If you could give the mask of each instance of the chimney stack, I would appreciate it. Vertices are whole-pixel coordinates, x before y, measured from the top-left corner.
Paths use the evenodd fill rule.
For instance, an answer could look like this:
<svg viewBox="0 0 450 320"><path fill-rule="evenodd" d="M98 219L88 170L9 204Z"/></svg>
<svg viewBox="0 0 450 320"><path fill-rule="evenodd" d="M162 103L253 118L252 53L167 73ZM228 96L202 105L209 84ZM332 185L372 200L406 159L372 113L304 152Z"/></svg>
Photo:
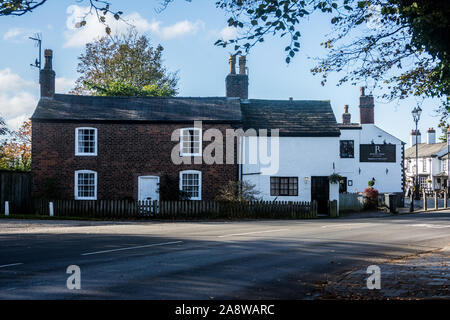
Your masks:
<svg viewBox="0 0 450 320"><path fill-rule="evenodd" d="M427 131L427 144L435 144L436 142L436 134L434 128L429 128Z"/></svg>
<svg viewBox="0 0 450 320"><path fill-rule="evenodd" d="M417 143L420 144L421 142L421 135L420 130L417 130L417 134L415 130L412 130L410 136L410 145L413 146L416 144L416 135L417 137Z"/></svg>
<svg viewBox="0 0 450 320"><path fill-rule="evenodd" d="M44 68L40 70L40 80L39 78L41 97L53 98L55 91L55 73L52 67L52 50L48 49L44 50L45 61Z"/></svg>
<svg viewBox="0 0 450 320"><path fill-rule="evenodd" d="M226 97L238 97L242 99L248 99L248 76L246 70L246 56L239 56L239 74L236 74L236 55L230 55L229 62L230 67L230 71L226 78Z"/></svg>
<svg viewBox="0 0 450 320"><path fill-rule="evenodd" d="M349 106L347 105L345 105L344 108L344 113L342 115L342 123L345 124L350 124L351 122L351 115L348 111Z"/></svg>
<svg viewBox="0 0 450 320"><path fill-rule="evenodd" d="M372 95L365 95L365 88L361 86L360 90L361 96L360 94L359 102L360 120L360 124L374 124L374 99Z"/></svg>

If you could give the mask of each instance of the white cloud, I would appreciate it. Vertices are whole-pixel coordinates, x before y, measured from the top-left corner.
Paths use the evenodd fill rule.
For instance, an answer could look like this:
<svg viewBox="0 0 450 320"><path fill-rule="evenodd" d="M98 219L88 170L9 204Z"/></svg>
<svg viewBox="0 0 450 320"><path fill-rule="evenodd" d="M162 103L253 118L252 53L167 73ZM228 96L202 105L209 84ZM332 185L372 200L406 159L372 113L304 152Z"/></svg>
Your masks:
<svg viewBox="0 0 450 320"><path fill-rule="evenodd" d="M34 34L40 32L38 31L40 30L23 28L14 27L9 29L2 35L3 40L9 40L16 41L28 39L26 38Z"/></svg>
<svg viewBox="0 0 450 320"><path fill-rule="evenodd" d="M193 22L186 20L178 22L172 25L163 27L161 21L149 21L144 18L138 13L134 12L122 17L122 20L115 20L111 14L106 15L106 23L111 29L111 34L116 35L122 33L133 26L139 33L148 32L162 39L170 39L182 36L195 34L199 29L204 28L204 23L200 20ZM67 8L68 16L66 20L66 29L64 33L66 40L64 47L78 47L83 46L87 43L99 38L105 35L105 26L98 21L98 17L94 14L89 14L90 8L72 5ZM87 25L79 28L75 27L79 23L84 19Z"/></svg>
<svg viewBox="0 0 450 320"><path fill-rule="evenodd" d="M204 28L204 23L201 21L192 22L187 20L183 20L185 21L178 22L172 26L164 27L161 29L157 30L160 37L164 39L169 39L182 36L188 34L195 34L200 28Z"/></svg>
<svg viewBox="0 0 450 320"><path fill-rule="evenodd" d="M39 85L37 82L25 80L18 75L14 73L8 68L4 69L0 69L0 116L6 120L7 125L14 129L16 129L27 119L32 115L39 99ZM55 80L56 91L61 93L66 92L74 87L74 81L66 78L60 77Z"/></svg>
<svg viewBox="0 0 450 320"><path fill-rule="evenodd" d="M66 93L75 87L75 80L62 77L56 77L55 82L55 91L58 93Z"/></svg>
<svg viewBox="0 0 450 320"><path fill-rule="evenodd" d="M221 39L226 41L231 39L235 39L237 36L238 35L237 28L228 26L226 27L225 27L219 32L219 36Z"/></svg>
<svg viewBox="0 0 450 320"><path fill-rule="evenodd" d="M23 121L30 116L36 106L39 87L37 83L22 79L19 75L15 74L8 68L0 70L0 116L3 117L12 128L17 129Z"/></svg>

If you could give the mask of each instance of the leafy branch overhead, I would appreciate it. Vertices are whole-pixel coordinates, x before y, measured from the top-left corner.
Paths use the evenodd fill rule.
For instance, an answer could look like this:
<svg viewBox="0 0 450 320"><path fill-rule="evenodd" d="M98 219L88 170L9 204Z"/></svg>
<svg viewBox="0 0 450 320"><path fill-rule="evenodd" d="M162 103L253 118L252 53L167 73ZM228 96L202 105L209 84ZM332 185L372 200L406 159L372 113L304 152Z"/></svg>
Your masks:
<svg viewBox="0 0 450 320"><path fill-rule="evenodd" d="M261 0L244 1L240 0L220 0L215 3L220 8L226 10L230 16L227 24L238 29L240 36L230 40L217 40L216 45L232 48L237 53L249 53L254 46L264 41L268 36L288 37L288 43L285 48L287 64L300 51L301 23L309 18L314 12L328 14L334 30L328 40L321 44L328 52L326 57L318 60L317 66L312 69L312 73L322 75L322 85L326 82L331 72L340 72L344 74L340 79L338 85L347 82L354 84L361 81L371 81L373 88L387 89L382 97L387 99L404 98L411 96L434 97L442 98L444 107L448 102L447 98L449 91L449 43L446 38L449 33L450 2L439 0L435 1L419 0L370 0L366 1L348 0L335 1Z"/></svg>
<svg viewBox="0 0 450 320"><path fill-rule="evenodd" d="M86 16L81 19L75 26L79 28L86 25L86 21L85 19L87 15L95 13L100 21L105 25L105 31L108 35L111 33L111 29L106 23L106 17L109 13L118 21L123 13L124 12L111 10L111 2L103 0L78 0L77 3L88 3L90 8L90 9ZM0 16L21 16L28 13L32 12L36 9L40 7L48 1L46 0L0 0Z"/></svg>

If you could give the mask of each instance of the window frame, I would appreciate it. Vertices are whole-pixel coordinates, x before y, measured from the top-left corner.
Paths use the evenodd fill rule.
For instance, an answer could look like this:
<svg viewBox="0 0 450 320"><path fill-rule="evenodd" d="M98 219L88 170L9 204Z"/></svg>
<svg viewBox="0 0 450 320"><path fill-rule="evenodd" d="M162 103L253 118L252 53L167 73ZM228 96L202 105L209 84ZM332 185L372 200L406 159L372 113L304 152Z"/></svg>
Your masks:
<svg viewBox="0 0 450 320"><path fill-rule="evenodd" d="M74 185L74 196L75 200L97 200L98 180L97 176L97 172L92 170L76 170L75 172ZM80 197L78 194L78 174L89 173L89 174L93 173L94 175L94 196L92 197Z"/></svg>
<svg viewBox="0 0 450 320"><path fill-rule="evenodd" d="M202 154L202 128L192 127L190 128L181 128L180 131L180 156L201 156ZM184 139L184 133L186 130L190 130L199 131L199 152L197 153L184 153L183 151ZM196 141L191 141L191 143L194 142Z"/></svg>
<svg viewBox="0 0 450 320"><path fill-rule="evenodd" d="M354 140L348 139L346 140L339 140L340 142L340 146L339 144L340 149L339 151L341 160L342 159L354 159L355 157L355 145ZM343 142L352 142L353 152L352 151L352 156L344 157L342 155L342 146Z"/></svg>
<svg viewBox="0 0 450 320"><path fill-rule="evenodd" d="M98 154L98 132L97 128L91 127L79 127L75 128L75 156L97 156ZM94 152L80 152L78 146L79 148L79 130L94 130Z"/></svg>
<svg viewBox="0 0 450 320"><path fill-rule="evenodd" d="M270 196L275 196L280 197L278 196L285 197L290 196L294 197L299 195L299 178L295 176L271 176L269 185L270 191ZM281 180L283 179L288 179L287 186L287 194L282 194L281 191L282 190L281 185L282 185ZM274 188L272 186L272 179L278 179L278 188L277 193L279 194L274 194L273 192ZM290 185L291 187L291 179L295 179L296 181L296 187L294 191L296 191L295 194L290 194L291 192Z"/></svg>
<svg viewBox="0 0 450 320"><path fill-rule="evenodd" d="M202 172L198 170L184 170L179 172L179 190L182 191L183 191L183 174L198 174L199 183L198 186L198 197L190 197L189 200L202 200Z"/></svg>

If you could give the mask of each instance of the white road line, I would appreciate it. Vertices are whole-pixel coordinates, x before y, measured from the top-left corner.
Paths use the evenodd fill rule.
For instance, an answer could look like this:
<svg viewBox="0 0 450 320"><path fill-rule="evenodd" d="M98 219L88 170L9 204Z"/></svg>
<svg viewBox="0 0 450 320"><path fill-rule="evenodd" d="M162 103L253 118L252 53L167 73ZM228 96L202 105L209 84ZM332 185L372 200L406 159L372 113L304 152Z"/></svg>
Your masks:
<svg viewBox="0 0 450 320"><path fill-rule="evenodd" d="M21 265L24 263L12 263L14 264L0 265L0 268L8 267L13 266Z"/></svg>
<svg viewBox="0 0 450 320"><path fill-rule="evenodd" d="M425 224L412 224L414 225L409 225L407 226L419 227L423 227L437 229L446 228L450 228L450 225L441 225Z"/></svg>
<svg viewBox="0 0 450 320"><path fill-rule="evenodd" d="M270 230L260 231L244 233L229 234L225 235L218 236L218 238L221 238L235 236L249 235L253 234L268 233L273 232L286 231L290 229L277 229L275 230Z"/></svg>
<svg viewBox="0 0 450 320"><path fill-rule="evenodd" d="M130 247L115 249L99 251L86 253L80 254L83 256L98 254L113 252L120 251L137 249L144 248L159 246L169 245L174 244L181 243L184 241L172 241L174 242L169 242L153 244L138 246Z"/></svg>

